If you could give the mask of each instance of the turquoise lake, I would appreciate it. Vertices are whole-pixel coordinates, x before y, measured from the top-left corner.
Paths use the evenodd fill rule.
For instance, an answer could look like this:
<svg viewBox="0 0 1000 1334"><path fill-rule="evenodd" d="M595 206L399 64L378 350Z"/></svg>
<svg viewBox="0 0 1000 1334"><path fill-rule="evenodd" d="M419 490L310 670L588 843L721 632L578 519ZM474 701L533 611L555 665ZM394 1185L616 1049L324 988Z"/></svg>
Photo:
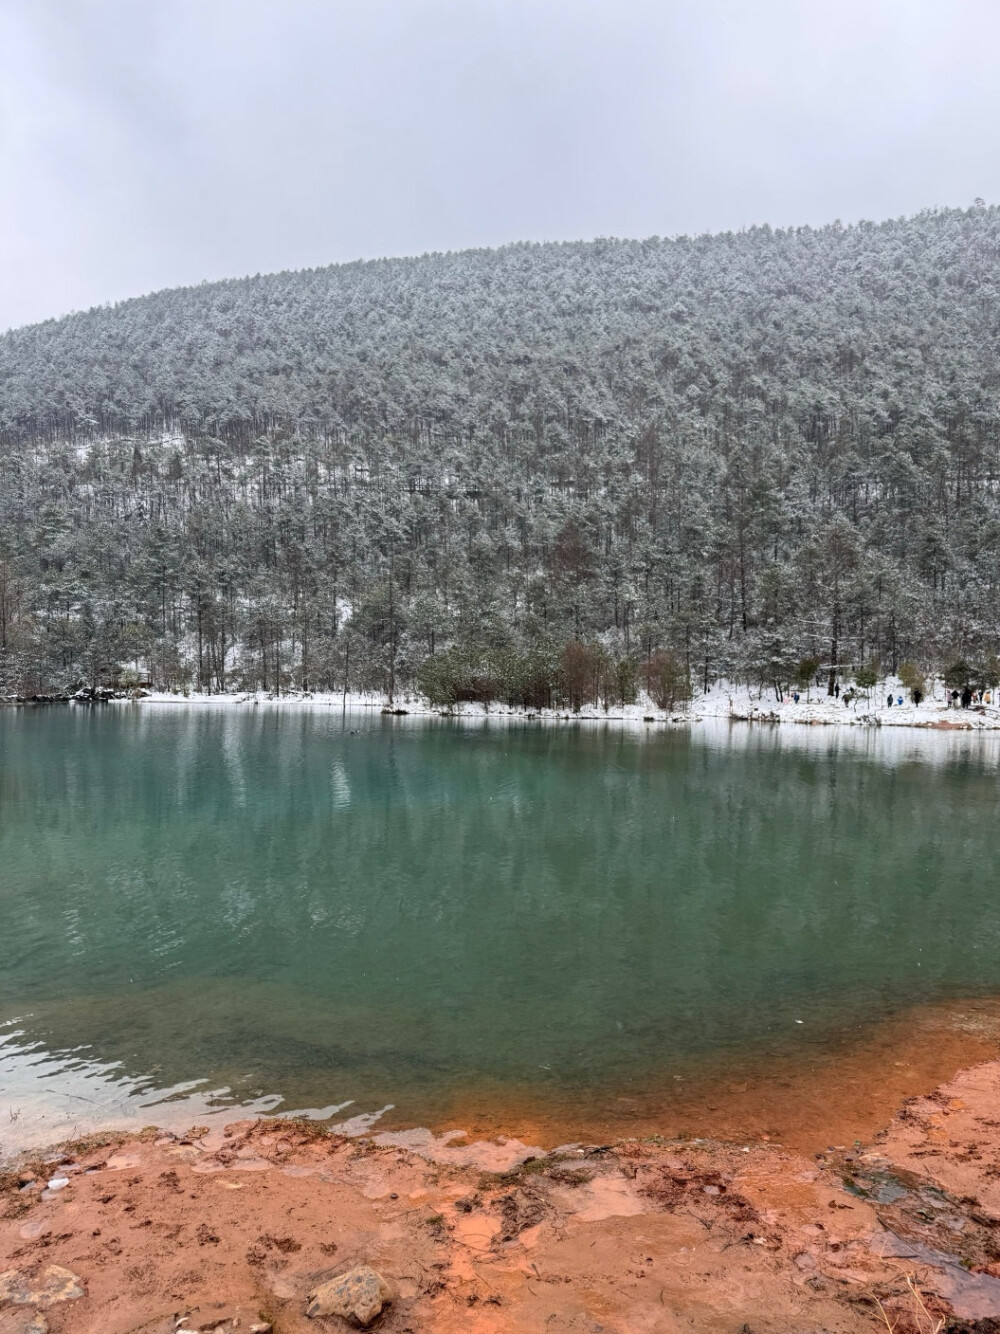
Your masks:
<svg viewBox="0 0 1000 1334"><path fill-rule="evenodd" d="M611 725L403 718L316 709L128 705L0 710L0 1104L55 1131L174 1101L371 1115L392 1104L395 1124L431 1124L457 1093L474 1089L599 1099L614 1090L649 1087L726 1052L772 1054L822 1049L855 1026L931 1000L1000 994L1000 889L997 872L999 740L880 731L712 726L670 730Z"/></svg>

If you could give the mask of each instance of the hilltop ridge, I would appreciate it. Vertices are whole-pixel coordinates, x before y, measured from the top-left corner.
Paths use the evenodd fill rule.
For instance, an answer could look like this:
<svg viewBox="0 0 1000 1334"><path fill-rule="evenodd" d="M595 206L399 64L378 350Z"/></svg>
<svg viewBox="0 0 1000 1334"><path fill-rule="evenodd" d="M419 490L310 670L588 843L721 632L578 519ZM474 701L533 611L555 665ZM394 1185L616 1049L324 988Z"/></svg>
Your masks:
<svg viewBox="0 0 1000 1334"><path fill-rule="evenodd" d="M788 683L810 666L825 680L868 666L894 673L905 658L929 670L964 661L975 680L997 675L996 572L999 567L1000 209L977 205L891 221L664 239L547 243L365 262L161 292L0 335L0 679L9 691L116 680L124 669L162 685L393 688L416 683L435 699L500 698L527 703L630 697L641 683L665 698L720 677Z"/></svg>

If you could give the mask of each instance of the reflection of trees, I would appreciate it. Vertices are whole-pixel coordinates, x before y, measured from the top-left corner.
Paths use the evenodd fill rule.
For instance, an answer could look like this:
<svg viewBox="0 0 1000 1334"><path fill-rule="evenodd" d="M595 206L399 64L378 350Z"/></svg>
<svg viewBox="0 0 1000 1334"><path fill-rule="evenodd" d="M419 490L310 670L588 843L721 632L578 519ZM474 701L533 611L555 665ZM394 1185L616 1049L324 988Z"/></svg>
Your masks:
<svg viewBox="0 0 1000 1334"><path fill-rule="evenodd" d="M214 1071L335 1071L357 1083L425 1082L489 1075L613 1078L718 1044L768 1042L805 1009L814 1031L907 1000L995 985L995 951L968 952L968 940L990 941L999 929L990 883L986 786L976 760L938 772L917 765L885 770L849 754L795 753L762 743L719 752L676 733L652 744L623 731L517 729L476 732L435 724L397 728L367 719L194 712L39 716L5 728L5 765L20 779L5 804L0 845L6 871L0 896L13 947L0 984L4 1012L32 1007L42 1040L62 1047L85 1042L139 1070L173 1061L172 1079Z"/></svg>

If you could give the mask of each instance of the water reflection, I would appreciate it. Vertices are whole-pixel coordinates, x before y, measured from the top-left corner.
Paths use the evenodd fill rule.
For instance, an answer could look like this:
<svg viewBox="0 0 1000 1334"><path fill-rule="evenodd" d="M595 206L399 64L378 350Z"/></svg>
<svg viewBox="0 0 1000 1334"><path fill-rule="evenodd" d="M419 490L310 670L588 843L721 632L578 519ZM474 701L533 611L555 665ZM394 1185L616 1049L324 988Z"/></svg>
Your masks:
<svg viewBox="0 0 1000 1334"><path fill-rule="evenodd" d="M495 721L482 725L323 712L144 707L0 712L1 1018L19 1018L1 1050L0 1098L37 1106L40 1089L65 1093L78 1075L129 1109L146 1096L209 1089L223 1101L285 1097L285 1106L396 1105L404 1119L422 1120L450 1089L480 1082L572 1093L652 1081L726 1050L761 1053L824 1047L848 1027L917 1001L1000 990L1000 913L993 872L999 744L986 737L803 728L702 727L669 732L586 725L559 728Z"/></svg>

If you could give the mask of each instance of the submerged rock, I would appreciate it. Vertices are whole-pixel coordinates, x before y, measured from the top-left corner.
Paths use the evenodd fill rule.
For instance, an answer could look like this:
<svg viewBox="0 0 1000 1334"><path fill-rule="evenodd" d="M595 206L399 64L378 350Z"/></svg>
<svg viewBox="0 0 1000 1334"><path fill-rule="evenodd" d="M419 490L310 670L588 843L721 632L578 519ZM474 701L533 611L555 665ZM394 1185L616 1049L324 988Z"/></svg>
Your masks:
<svg viewBox="0 0 1000 1334"><path fill-rule="evenodd" d="M352 1321L363 1328L373 1323L394 1298L394 1291L387 1281L376 1271L367 1266L360 1266L324 1283L309 1295L306 1315L311 1318L336 1315Z"/></svg>

